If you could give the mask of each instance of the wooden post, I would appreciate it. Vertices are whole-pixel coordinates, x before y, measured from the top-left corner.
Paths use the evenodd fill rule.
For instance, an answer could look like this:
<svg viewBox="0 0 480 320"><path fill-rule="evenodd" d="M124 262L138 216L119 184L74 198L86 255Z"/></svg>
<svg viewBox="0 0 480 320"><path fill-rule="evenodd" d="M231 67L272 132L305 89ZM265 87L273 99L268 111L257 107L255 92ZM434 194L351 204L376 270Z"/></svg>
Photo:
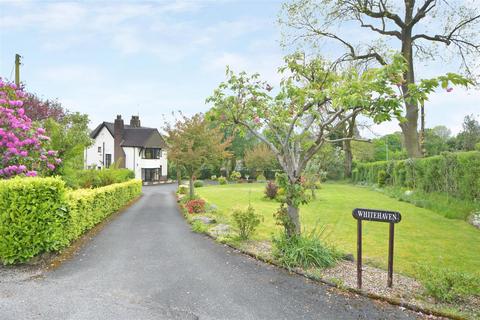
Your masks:
<svg viewBox="0 0 480 320"><path fill-rule="evenodd" d="M357 223L357 285L358 289L361 289L362 285L362 220L358 218Z"/></svg>
<svg viewBox="0 0 480 320"><path fill-rule="evenodd" d="M20 85L20 60L21 56L19 54L15 54L15 83L17 86L18 88Z"/></svg>
<svg viewBox="0 0 480 320"><path fill-rule="evenodd" d="M390 289L391 288L393 284L393 261L394 241L394 223L390 223L389 232L389 241L388 262L388 274L387 285Z"/></svg>

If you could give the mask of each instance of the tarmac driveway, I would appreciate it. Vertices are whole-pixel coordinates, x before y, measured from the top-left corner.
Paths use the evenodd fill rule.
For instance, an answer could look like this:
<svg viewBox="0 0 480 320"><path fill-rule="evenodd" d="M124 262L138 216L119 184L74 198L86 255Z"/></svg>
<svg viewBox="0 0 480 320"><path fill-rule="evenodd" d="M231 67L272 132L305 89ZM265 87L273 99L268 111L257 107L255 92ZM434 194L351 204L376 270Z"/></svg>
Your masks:
<svg viewBox="0 0 480 320"><path fill-rule="evenodd" d="M174 185L144 187L144 196L132 206L113 220L72 258L56 269L45 273L40 277L30 277L0 268L0 320L41 319L260 319L415 319L415 314L390 305L365 298L343 293L272 266L257 261L221 245L202 235L193 233L179 212L172 192Z"/></svg>

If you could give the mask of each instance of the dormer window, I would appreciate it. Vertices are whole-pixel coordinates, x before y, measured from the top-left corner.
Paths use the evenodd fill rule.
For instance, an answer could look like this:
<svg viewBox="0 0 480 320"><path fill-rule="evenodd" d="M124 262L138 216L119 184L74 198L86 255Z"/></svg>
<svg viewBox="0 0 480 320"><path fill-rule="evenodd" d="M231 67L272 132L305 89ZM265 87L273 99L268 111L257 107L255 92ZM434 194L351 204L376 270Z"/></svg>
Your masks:
<svg viewBox="0 0 480 320"><path fill-rule="evenodd" d="M144 150L143 157L145 159L160 159L161 157L161 149L159 148L147 148Z"/></svg>

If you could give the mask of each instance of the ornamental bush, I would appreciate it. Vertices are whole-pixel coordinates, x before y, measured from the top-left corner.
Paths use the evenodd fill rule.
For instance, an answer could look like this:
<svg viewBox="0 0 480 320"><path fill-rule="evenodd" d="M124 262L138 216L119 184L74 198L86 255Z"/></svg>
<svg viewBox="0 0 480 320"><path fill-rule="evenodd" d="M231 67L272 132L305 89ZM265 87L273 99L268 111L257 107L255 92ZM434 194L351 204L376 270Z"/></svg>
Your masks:
<svg viewBox="0 0 480 320"><path fill-rule="evenodd" d="M4 264L11 264L25 261L43 252L57 251L71 242L111 213L115 212L141 193L141 180L133 180L96 189L84 189L69 191L65 188L65 183L59 178L16 178L0 181L0 244L0 261Z"/></svg>
<svg viewBox="0 0 480 320"><path fill-rule="evenodd" d="M204 182L201 180L196 180L194 183L194 187L197 188L202 187L204 186Z"/></svg>
<svg viewBox="0 0 480 320"><path fill-rule="evenodd" d="M205 207L206 203L205 200L201 199L193 199L186 202L185 207L187 209L188 213L192 214L197 213L201 213L205 212Z"/></svg>
<svg viewBox="0 0 480 320"><path fill-rule="evenodd" d="M469 152L443 153L438 156L416 159L411 159L395 161L383 161L368 163L358 163L355 170L352 171L352 178L355 183L379 183L379 176L385 185L420 190L427 193L434 192L441 192L457 198L476 201L480 199L480 152L476 151Z"/></svg>
<svg viewBox="0 0 480 320"><path fill-rule="evenodd" d="M233 171L230 176L230 180L233 181L238 181L242 177L240 172L236 171Z"/></svg>
<svg viewBox="0 0 480 320"><path fill-rule="evenodd" d="M256 214L253 206L248 206L247 210L243 210L235 209L232 215L233 220L239 231L239 237L244 240L248 239L258 226L263 219L262 215Z"/></svg>
<svg viewBox="0 0 480 320"><path fill-rule="evenodd" d="M47 147L50 138L45 135L45 129L34 127L30 118L25 114L24 103L26 93L14 84L5 82L0 78L0 178L9 178L17 175L28 176L37 176L38 173L47 174L55 170L56 167L62 160L56 157L57 152L53 150L48 150Z"/></svg>
<svg viewBox="0 0 480 320"><path fill-rule="evenodd" d="M266 185L265 190L264 192L266 197L270 199L275 199L277 196L278 191L278 187L274 181L268 181Z"/></svg>
<svg viewBox="0 0 480 320"><path fill-rule="evenodd" d="M224 185L227 184L227 179L224 177L222 176L218 178L218 182L220 185Z"/></svg>

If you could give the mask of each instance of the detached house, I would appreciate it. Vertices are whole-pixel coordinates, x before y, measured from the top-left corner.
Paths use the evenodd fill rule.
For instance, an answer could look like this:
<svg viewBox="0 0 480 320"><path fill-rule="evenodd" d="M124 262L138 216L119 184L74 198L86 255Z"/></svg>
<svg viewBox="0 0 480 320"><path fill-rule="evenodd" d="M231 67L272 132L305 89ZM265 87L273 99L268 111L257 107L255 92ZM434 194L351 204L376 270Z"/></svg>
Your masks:
<svg viewBox="0 0 480 320"><path fill-rule="evenodd" d="M161 180L165 180L167 175L167 158L166 145L164 139L156 128L141 127L139 116L131 116L130 125L125 125L122 118L119 114L114 122L104 122L99 125L92 131L90 135L94 142L90 147L85 150L84 163L86 168L93 168L98 169L107 168L111 166L114 161L119 168L127 168L135 171L135 177L141 179L146 183L153 183Z"/></svg>

